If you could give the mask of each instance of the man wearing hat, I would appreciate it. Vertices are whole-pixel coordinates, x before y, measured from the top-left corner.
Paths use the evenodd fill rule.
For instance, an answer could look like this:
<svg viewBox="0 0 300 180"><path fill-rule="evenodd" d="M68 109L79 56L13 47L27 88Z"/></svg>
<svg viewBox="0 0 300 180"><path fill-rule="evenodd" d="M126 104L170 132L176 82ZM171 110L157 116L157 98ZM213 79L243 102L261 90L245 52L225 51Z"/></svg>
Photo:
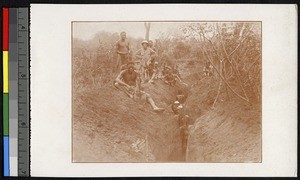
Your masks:
<svg viewBox="0 0 300 180"><path fill-rule="evenodd" d="M154 111L159 112L163 112L165 108L161 108L157 107L154 101L149 94L141 90L139 80L139 73L136 72L134 68L134 64L133 62L129 62L127 65L127 69L124 70L120 72L116 79L114 83L115 87L124 92L131 98L136 99L134 100L140 99L144 100L149 103L152 107Z"/></svg>
<svg viewBox="0 0 300 180"><path fill-rule="evenodd" d="M154 58L156 54L155 51L150 48L149 49L148 43L149 42L145 40L141 42L142 48L137 51L136 53L136 57L141 63L142 82L146 80L145 71L147 67L150 63L152 58Z"/></svg>

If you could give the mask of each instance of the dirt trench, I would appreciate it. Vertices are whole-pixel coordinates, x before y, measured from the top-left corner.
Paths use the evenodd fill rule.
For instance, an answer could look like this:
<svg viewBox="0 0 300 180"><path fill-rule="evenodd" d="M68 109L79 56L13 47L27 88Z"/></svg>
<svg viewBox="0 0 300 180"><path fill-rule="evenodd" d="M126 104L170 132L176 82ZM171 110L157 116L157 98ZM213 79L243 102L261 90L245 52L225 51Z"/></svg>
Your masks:
<svg viewBox="0 0 300 180"><path fill-rule="evenodd" d="M261 103L252 104L250 105L235 97L231 94L231 100L225 100L226 93L222 91L215 108L211 108L216 96L217 83L213 83L213 79L203 78L199 72L200 68L193 65L186 64L182 68L184 82L190 85L186 89L181 86L172 87L159 80L155 81L155 84L148 84L144 86L145 91L150 94L158 106L166 108L165 112L161 114L155 113L147 103L134 101L111 85L103 86L92 86L73 90L72 119L72 158L73 162L261 162ZM189 115L189 128L184 131L180 128L179 115L175 115L171 108L172 103L179 92L179 90L187 95L184 114ZM191 69L185 72L184 69Z"/></svg>
<svg viewBox="0 0 300 180"><path fill-rule="evenodd" d="M185 162L187 158L186 153L188 146L189 128L202 113L203 104L207 104L206 94L202 89L207 89L207 85L197 86L196 88L178 83L175 87L165 84L162 80L158 80L151 84L147 84L143 85L144 90L150 94L158 106L166 109L164 113L160 114L153 112L150 106L144 102L136 102L129 98L110 84L107 86L97 86L85 88L81 88L73 91L73 135L72 143L73 151L72 156L73 162ZM173 112L171 107L178 94L184 94L186 98L184 105L184 110L177 115ZM186 68L196 68L192 65L188 67L182 66L183 78L190 85L197 81L199 77L189 71L183 71ZM185 115L191 116L186 122L182 120Z"/></svg>
<svg viewBox="0 0 300 180"><path fill-rule="evenodd" d="M146 92L149 92L157 105L166 109L164 113L155 113L147 103L143 102L137 102L127 97L124 93L119 91L112 86L89 89L79 92L74 93L73 112L73 162L181 162L185 161L185 148L182 129L180 130L178 121L179 115L175 115L171 109L171 106L178 92L178 87L172 87L167 85L161 81L156 81L155 83L144 87Z"/></svg>

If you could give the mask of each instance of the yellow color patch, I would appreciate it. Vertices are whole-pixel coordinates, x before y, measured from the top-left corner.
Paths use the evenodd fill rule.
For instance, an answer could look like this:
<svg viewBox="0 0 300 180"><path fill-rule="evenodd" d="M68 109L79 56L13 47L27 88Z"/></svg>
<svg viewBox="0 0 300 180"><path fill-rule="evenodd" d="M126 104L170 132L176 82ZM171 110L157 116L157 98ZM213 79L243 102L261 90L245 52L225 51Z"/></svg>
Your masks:
<svg viewBox="0 0 300 180"><path fill-rule="evenodd" d="M8 64L8 51L3 51L3 93L8 93L8 67L9 69Z"/></svg>

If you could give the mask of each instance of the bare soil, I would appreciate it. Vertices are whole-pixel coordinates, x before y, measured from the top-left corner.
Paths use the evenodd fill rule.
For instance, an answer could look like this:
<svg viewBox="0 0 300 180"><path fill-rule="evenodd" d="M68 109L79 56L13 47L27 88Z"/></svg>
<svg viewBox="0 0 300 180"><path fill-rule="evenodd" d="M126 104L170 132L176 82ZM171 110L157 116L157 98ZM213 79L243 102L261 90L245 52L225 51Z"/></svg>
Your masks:
<svg viewBox="0 0 300 180"><path fill-rule="evenodd" d="M194 162L261 162L261 103L255 103L249 104L235 97L231 92L229 100L224 90L221 94L214 108L212 107L217 91L215 79L209 78L203 78L201 73L202 68L189 64L181 63L180 68L183 76L183 80L189 85L188 88L182 88L182 86L172 87L165 84L160 80L146 86L144 90L151 95L158 106L166 108L165 113L155 113L147 103L143 102L137 102L131 99L111 85L105 86L92 86L89 88L83 88L73 91L73 162ZM186 110L192 120L189 130L189 137L187 146L187 150L183 148L182 139L177 119L179 117L173 113L171 109L171 104L180 88L189 95L186 102Z"/></svg>

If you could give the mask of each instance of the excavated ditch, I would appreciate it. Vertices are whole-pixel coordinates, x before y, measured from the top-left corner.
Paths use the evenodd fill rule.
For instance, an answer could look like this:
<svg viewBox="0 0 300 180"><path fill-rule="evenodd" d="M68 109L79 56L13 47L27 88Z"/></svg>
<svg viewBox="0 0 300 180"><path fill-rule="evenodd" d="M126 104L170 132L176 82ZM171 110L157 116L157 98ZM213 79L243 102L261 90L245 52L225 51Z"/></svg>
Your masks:
<svg viewBox="0 0 300 180"><path fill-rule="evenodd" d="M201 79L198 74L186 72L184 79L186 83L190 84L190 87L180 86L173 87L165 84L163 81L158 80L153 84L145 85L144 90L150 94L159 107L167 108L164 113L155 113L147 103L137 102L129 98L111 85L105 86L96 86L85 88L73 89L72 120L72 162L261 162L261 103L258 103L250 105L238 99L233 99L230 101L222 101L226 94L220 95L220 99L217 106L213 109L211 108L216 95L215 91L216 87L211 87L213 82L208 79ZM185 94L187 98L184 103L184 111L176 115L172 110L172 104L178 94ZM185 121L178 120L188 114L190 116ZM185 124L192 125L188 129L182 128ZM193 68L192 65L186 68ZM195 82L199 84L192 84Z"/></svg>
<svg viewBox="0 0 300 180"><path fill-rule="evenodd" d="M121 92L112 87L102 87L79 92L74 93L73 112L73 161L76 162L181 162L185 161L186 143L186 133L180 127L182 124L178 119L182 116L174 114L171 107L178 93L188 93L177 86L175 87L168 86L161 81L156 81L154 85L145 86L145 91L149 92L158 106L166 108L165 113L154 113L147 103L137 102L127 97Z"/></svg>
<svg viewBox="0 0 300 180"><path fill-rule="evenodd" d="M153 86L146 87L146 91L149 91L153 97L154 100L161 99L163 101L158 104L167 109L164 113L158 115L157 119L160 119L160 127L156 127L155 134L152 133L152 131L149 131L150 135L149 142L152 148L152 152L156 162L171 162L169 161L178 162L184 162L186 159L186 155L188 132L188 123L190 123L190 119L185 117L187 116L184 101L182 104L184 108L179 110L178 113L174 113L172 106L175 100L177 95L184 95L185 99L183 100L185 101L188 96L188 91L186 86L181 85L177 85L173 87L165 84L162 82L155 82L157 83ZM159 97L163 94L163 97Z"/></svg>

